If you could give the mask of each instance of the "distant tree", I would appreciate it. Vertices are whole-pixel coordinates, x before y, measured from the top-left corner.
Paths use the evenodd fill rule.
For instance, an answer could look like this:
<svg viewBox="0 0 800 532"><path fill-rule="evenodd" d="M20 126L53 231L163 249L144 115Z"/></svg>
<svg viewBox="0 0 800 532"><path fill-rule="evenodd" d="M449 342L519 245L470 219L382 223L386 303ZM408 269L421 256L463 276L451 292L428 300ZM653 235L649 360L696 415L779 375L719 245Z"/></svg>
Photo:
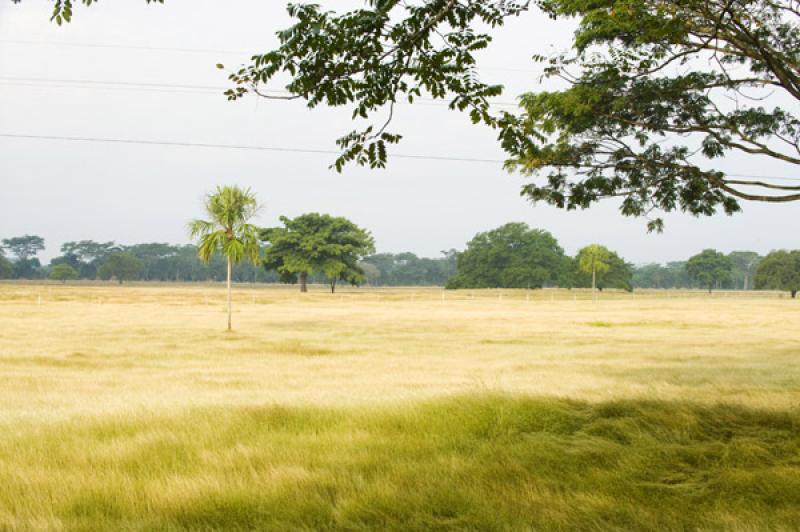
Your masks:
<svg viewBox="0 0 800 532"><path fill-rule="evenodd" d="M74 280L79 278L79 273L71 266L65 263L61 263L56 265L50 269L49 276L48 274L49 279L61 281L64 283L68 280Z"/></svg>
<svg viewBox="0 0 800 532"><path fill-rule="evenodd" d="M733 279L736 284L735 287L738 288L738 281L741 281L741 286L743 290L748 290L751 286L751 280L762 257L757 253L750 251L734 251L728 255L733 265Z"/></svg>
<svg viewBox="0 0 800 532"><path fill-rule="evenodd" d="M798 291L800 291L800 250L787 251L781 250L771 252L760 262L755 275L755 285L757 289L769 289L789 291L792 298L796 298Z"/></svg>
<svg viewBox="0 0 800 532"><path fill-rule="evenodd" d="M581 272L591 274L591 287L594 300L596 298L596 281L598 273L602 274L609 271L609 265L610 253L608 249L597 244L592 244L585 247L579 251L577 258L578 265Z"/></svg>
<svg viewBox="0 0 800 532"><path fill-rule="evenodd" d="M721 283L728 281L730 279L733 267L732 260L720 252L712 249L707 249L690 258L686 265L686 270L690 276L703 286L708 288L709 294L717 286Z"/></svg>
<svg viewBox="0 0 800 532"><path fill-rule="evenodd" d="M232 270L234 265L248 259L255 264L259 262L260 249L258 243L257 228L248 222L257 214L259 207L255 194L249 189L244 189L234 186L217 187L215 192L207 196L205 207L210 220L194 220L188 225L192 238L199 238L198 256L204 263L209 263L213 256L219 252L226 258L227 268L227 290L228 330L232 330Z"/></svg>
<svg viewBox="0 0 800 532"><path fill-rule="evenodd" d="M135 280L139 278L143 269L143 265L141 261L130 253L124 252L114 252L108 256L98 270L98 277L103 280L116 279L121 285L125 281Z"/></svg>
<svg viewBox="0 0 800 532"><path fill-rule="evenodd" d="M42 266L38 258L30 258L23 260L16 260L12 262L13 266L13 277L19 279L36 279L41 278L43 273Z"/></svg>
<svg viewBox="0 0 800 532"><path fill-rule="evenodd" d="M6 239L2 240L2 244L4 248L14 254L19 261L26 261L31 258L36 256L39 252L45 249L44 240L42 237L31 235L24 235L24 236Z"/></svg>
<svg viewBox="0 0 800 532"><path fill-rule="evenodd" d="M570 262L556 240L548 231L530 228L524 223L510 223L493 230L477 234L467 245L466 250L458 255L457 264L458 273L447 282L447 288L540 288L556 280Z"/></svg>
<svg viewBox="0 0 800 532"><path fill-rule="evenodd" d="M109 242L97 242L90 240L83 240L81 241L73 241L64 243L61 247L61 256L56 258L51 261L51 265L60 263L64 263L68 264L77 270L82 278L89 279L94 279L97 275L97 269L111 252L124 251L121 247L116 245L113 241Z"/></svg>
<svg viewBox="0 0 800 532"><path fill-rule="evenodd" d="M280 217L283 227L268 228L261 231L261 239L268 244L265 253L264 266L269 270L277 271L284 282L296 283L299 279L301 292L306 292L309 275L316 273L325 276L334 292L337 281L345 281L355 285L365 280L364 271L359 262L366 256L374 252L374 240L368 231L364 230L345 218L316 213L307 213L292 219L285 216Z"/></svg>
<svg viewBox="0 0 800 532"><path fill-rule="evenodd" d="M629 291L633 289L633 267L616 253L601 246L600 254L603 262L608 268L601 267L595 271L595 286L598 291L608 288L615 288ZM591 257L588 253L588 246L579 251L574 260L574 273L571 280L571 286L592 288L592 280Z"/></svg>
<svg viewBox="0 0 800 532"><path fill-rule="evenodd" d="M370 282L386 286L443 286L457 271L457 261L458 251L452 250L442 251L442 257L431 258L421 257L409 252L393 254L389 253L381 253L369 256L364 259L364 264L375 267L380 272L378 276L370 276Z"/></svg>
<svg viewBox="0 0 800 532"><path fill-rule="evenodd" d="M13 264L0 253L0 279L7 279L13 277L14 269Z"/></svg>

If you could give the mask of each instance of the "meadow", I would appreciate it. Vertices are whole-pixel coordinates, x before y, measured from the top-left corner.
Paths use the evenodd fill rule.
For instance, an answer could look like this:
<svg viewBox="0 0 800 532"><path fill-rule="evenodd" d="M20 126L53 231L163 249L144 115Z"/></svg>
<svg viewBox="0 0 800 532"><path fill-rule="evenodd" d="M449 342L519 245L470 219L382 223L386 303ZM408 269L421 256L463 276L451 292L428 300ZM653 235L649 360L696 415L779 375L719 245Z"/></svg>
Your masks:
<svg viewBox="0 0 800 532"><path fill-rule="evenodd" d="M604 292L594 304L588 291L538 290L347 289L332 295L319 286L306 295L287 287L237 286L234 297L234 332L225 332L225 291L217 285L3 284L0 294L0 530L342 529L347 530L799 530L800 518L800 303L779 293Z"/></svg>

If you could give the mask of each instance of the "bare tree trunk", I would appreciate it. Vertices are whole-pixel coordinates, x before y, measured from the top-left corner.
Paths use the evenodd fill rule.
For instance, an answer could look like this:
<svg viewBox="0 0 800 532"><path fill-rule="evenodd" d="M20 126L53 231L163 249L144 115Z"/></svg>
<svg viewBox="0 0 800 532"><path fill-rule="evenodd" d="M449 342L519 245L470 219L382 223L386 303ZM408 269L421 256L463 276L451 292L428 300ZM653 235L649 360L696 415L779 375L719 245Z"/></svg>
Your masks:
<svg viewBox="0 0 800 532"><path fill-rule="evenodd" d="M331 282L331 293L335 293L336 279L337 278L333 278Z"/></svg>
<svg viewBox="0 0 800 532"><path fill-rule="evenodd" d="M794 299L796 298L798 290L791 290L791 298Z"/></svg>
<svg viewBox="0 0 800 532"><path fill-rule="evenodd" d="M231 259L229 256L227 259L227 298L228 320L228 331L232 331L232 293L231 278L232 268Z"/></svg>
<svg viewBox="0 0 800 532"><path fill-rule="evenodd" d="M592 294L593 302L596 302L596 268L593 264L592 275Z"/></svg>
<svg viewBox="0 0 800 532"><path fill-rule="evenodd" d="M305 293L308 291L307 288L307 273L303 271L300 275L300 289L301 293Z"/></svg>

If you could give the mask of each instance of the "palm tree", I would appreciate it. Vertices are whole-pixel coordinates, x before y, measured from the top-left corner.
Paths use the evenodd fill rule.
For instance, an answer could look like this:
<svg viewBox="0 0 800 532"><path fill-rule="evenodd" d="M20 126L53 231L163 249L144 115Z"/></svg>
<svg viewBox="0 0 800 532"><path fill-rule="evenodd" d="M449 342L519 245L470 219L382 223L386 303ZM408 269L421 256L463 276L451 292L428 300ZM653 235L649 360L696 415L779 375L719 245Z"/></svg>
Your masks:
<svg viewBox="0 0 800 532"><path fill-rule="evenodd" d="M592 299L596 302L596 279L598 273L604 273L609 270L609 266L608 262L610 253L606 248L597 244L592 244L582 249L579 253L579 266L580 270L586 273L591 273L592 277Z"/></svg>
<svg viewBox="0 0 800 532"><path fill-rule="evenodd" d="M231 281L232 267L248 257L255 265L259 262L259 247L256 227L247 222L258 212L259 208L255 195L249 188L244 190L236 186L217 187L215 192L207 196L205 207L211 220L193 220L188 227L192 238L199 238L198 257L207 264L218 251L227 258L227 290L228 330L232 330L231 321Z"/></svg>

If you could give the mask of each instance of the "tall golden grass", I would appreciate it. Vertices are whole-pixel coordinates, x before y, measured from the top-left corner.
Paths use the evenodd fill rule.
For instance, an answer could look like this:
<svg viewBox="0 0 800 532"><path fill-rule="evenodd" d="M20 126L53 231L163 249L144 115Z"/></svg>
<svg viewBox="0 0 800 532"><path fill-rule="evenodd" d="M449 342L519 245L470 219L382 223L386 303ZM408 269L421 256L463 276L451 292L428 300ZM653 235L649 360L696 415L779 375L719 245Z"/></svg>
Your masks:
<svg viewBox="0 0 800 532"><path fill-rule="evenodd" d="M587 291L444 291L437 289L352 289L331 295L322 288L304 295L285 288L241 286L235 290L233 334L225 331L224 290L214 286L170 285L70 285L5 283L0 292L0 529L365 528L423 529L686 528L793 529L800 520L800 339L800 303L774 293L717 293L683 292L603 293L595 304Z"/></svg>

